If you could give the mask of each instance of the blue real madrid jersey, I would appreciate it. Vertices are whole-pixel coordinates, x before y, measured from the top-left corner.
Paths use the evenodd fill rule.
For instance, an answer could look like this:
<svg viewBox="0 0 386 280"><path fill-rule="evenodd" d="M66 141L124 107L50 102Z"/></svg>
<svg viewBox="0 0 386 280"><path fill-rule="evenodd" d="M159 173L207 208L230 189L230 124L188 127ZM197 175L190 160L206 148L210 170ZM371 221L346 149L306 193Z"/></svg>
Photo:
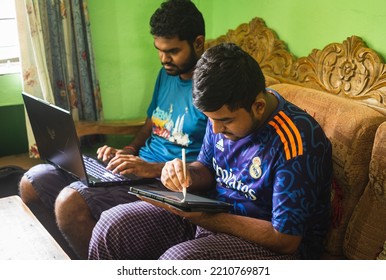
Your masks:
<svg viewBox="0 0 386 280"><path fill-rule="evenodd" d="M217 184L213 197L234 204L233 213L265 220L271 221L275 229L280 232L292 235L302 235L304 244L309 248L318 245L324 237L329 225L330 189L332 169L331 156L331 145L318 123L303 110L288 102L273 90L267 89L268 94L274 94L279 100L279 106L266 122L255 132L237 141L232 141L226 138L221 134L214 134L210 122L208 122L204 143L198 158L201 162L215 173Z"/></svg>

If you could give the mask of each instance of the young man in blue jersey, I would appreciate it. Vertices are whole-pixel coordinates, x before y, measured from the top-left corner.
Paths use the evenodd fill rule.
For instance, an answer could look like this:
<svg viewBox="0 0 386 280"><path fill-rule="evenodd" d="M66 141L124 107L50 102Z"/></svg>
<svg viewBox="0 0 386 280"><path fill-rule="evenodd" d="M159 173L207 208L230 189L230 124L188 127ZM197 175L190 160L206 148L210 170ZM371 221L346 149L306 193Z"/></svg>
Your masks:
<svg viewBox="0 0 386 280"><path fill-rule="evenodd" d="M204 142L197 160L189 164L186 179L183 174L183 165L180 159L174 159L163 167L161 181L169 189L180 193L185 186L191 192L205 192L208 196L233 204L233 209L228 213L183 212L167 205L146 199L130 204L121 205L104 212L94 229L90 243L89 258L112 259L297 259L318 259L323 252L323 242L329 225L330 191L332 172L331 145L318 123L303 110L285 100L277 92L265 88L265 80L258 64L253 58L234 44L222 44L206 51L198 62L193 78L193 98L195 106L209 118Z"/></svg>
<svg viewBox="0 0 386 280"><path fill-rule="evenodd" d="M152 100L147 112L147 118L144 126L130 145L121 150L106 146L99 148L97 152L99 158L108 162L107 168L117 173L124 174L132 173L140 177L151 178L160 177L162 168L166 161L170 161L181 154L181 148L185 148L187 161L192 161L196 160L204 137L207 117L193 106L192 97L192 79L193 71L197 61L204 51L205 25L202 14L190 0L168 0L161 4L160 8L155 11L150 20L151 33L154 39L154 45L158 52L160 60L163 66L158 75L153 94ZM43 164L31 168L22 179L20 185L20 193L23 200L28 205L39 215L53 216L53 209L58 227L80 258L87 258L88 245L93 227L103 211L119 204L135 201L137 197L128 195L128 186L117 186L90 188L48 164Z"/></svg>

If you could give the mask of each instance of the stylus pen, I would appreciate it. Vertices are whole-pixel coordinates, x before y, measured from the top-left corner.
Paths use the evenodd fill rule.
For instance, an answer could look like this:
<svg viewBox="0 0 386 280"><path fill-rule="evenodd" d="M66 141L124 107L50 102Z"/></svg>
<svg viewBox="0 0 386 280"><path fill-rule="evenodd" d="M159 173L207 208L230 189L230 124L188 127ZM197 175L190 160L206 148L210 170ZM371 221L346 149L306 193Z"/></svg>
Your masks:
<svg viewBox="0 0 386 280"><path fill-rule="evenodd" d="M183 170L184 180L186 180L186 159L185 150L186 149L182 148L182 156ZM186 197L186 187L183 187L182 194L183 192L183 198L182 202L184 202Z"/></svg>

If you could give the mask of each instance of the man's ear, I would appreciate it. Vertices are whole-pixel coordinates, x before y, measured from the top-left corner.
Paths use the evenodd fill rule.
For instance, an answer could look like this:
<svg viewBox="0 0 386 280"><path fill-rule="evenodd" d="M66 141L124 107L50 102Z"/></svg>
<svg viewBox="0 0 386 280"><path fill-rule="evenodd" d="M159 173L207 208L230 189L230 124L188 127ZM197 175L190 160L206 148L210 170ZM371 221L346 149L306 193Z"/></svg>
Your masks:
<svg viewBox="0 0 386 280"><path fill-rule="evenodd" d="M251 108L254 115L258 118L262 118L263 115L266 109L267 101L263 98L261 94L257 95L259 96L256 96L254 103L252 104L252 108Z"/></svg>
<svg viewBox="0 0 386 280"><path fill-rule="evenodd" d="M197 52L203 52L204 50L205 37L202 35L198 35L200 36L197 36L193 44L194 48L196 51Z"/></svg>

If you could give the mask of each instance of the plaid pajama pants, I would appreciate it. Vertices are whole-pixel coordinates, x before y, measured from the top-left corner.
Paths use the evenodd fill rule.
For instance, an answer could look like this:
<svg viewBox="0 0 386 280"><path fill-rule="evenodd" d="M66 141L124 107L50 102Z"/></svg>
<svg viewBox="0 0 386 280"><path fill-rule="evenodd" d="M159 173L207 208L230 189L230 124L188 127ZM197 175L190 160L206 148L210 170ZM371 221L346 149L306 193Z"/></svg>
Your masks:
<svg viewBox="0 0 386 280"><path fill-rule="evenodd" d="M194 225L187 220L171 213L163 209L142 201L122 204L103 212L100 219L94 229L89 247L89 259L135 259L139 260L152 259L185 260L214 260L227 259L231 260L262 259L272 260L277 259L299 259L299 254L283 255L277 254L262 247L234 236L220 233L214 233Z"/></svg>

